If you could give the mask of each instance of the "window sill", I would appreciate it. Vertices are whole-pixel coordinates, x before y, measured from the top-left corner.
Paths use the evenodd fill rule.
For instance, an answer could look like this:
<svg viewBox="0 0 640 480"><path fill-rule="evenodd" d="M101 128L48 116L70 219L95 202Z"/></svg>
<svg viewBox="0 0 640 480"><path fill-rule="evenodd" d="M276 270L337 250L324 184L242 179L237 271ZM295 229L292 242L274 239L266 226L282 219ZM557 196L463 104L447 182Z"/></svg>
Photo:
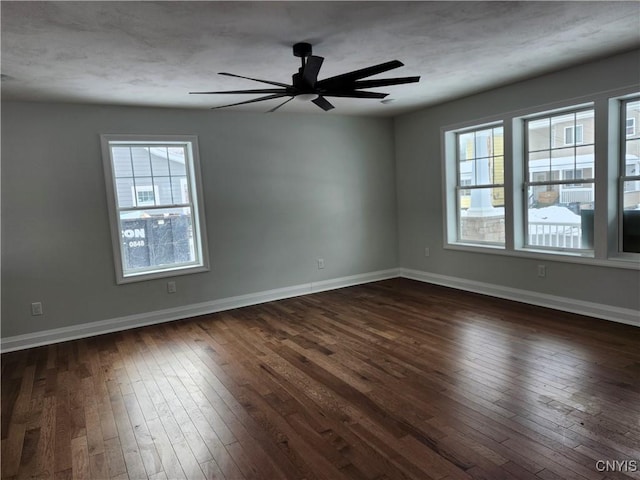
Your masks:
<svg viewBox="0 0 640 480"><path fill-rule="evenodd" d="M585 252L579 253L560 251L552 251L525 249L508 250L503 246L456 243L448 243L443 247L447 250L453 250L495 255L501 255L519 258L580 264L625 269L640 270L640 255L631 254L627 254L605 258L594 258L592 252L588 257Z"/></svg>
<svg viewBox="0 0 640 480"><path fill-rule="evenodd" d="M187 266L185 267L179 267L160 271L146 272L142 272L135 274L131 274L127 276L117 278L117 284L125 284L151 280L174 277L184 275L207 272L210 270L208 266Z"/></svg>

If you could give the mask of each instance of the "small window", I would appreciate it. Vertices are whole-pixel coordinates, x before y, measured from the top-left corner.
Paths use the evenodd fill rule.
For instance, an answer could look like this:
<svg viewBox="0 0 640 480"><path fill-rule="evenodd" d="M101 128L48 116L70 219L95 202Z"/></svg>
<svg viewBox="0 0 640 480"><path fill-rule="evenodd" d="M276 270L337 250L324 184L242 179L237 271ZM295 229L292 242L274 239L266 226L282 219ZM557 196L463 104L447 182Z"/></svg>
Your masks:
<svg viewBox="0 0 640 480"><path fill-rule="evenodd" d="M208 270L202 196L199 178L199 163L196 137L151 137L102 135L103 158L105 170L117 279L121 283Z"/></svg>
<svg viewBox="0 0 640 480"><path fill-rule="evenodd" d="M572 145L579 144L583 143L583 125L577 125L564 128L564 145Z"/></svg>
<svg viewBox="0 0 640 480"><path fill-rule="evenodd" d="M626 127L625 125L626 131L626 136L632 136L636 134L636 119L632 117L633 118L627 118L626 121Z"/></svg>

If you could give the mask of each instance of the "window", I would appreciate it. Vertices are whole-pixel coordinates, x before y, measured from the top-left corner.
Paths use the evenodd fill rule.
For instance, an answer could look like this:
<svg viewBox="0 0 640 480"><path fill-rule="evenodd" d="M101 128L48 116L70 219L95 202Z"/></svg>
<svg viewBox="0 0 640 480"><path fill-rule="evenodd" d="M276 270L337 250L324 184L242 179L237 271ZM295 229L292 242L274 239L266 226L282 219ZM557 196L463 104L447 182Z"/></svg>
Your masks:
<svg viewBox="0 0 640 480"><path fill-rule="evenodd" d="M574 106L560 101L552 107L532 108L506 113L474 124L462 123L442 129L444 184L444 248L541 259L553 257L559 261L638 269L640 257L640 135L636 126L640 120L640 92L622 88L616 91L596 93Z"/></svg>
<svg viewBox="0 0 640 480"><path fill-rule="evenodd" d="M137 206L146 206L155 205L156 202L160 202L157 196L157 186L146 185L148 186L140 185L135 187L135 199Z"/></svg>
<svg viewBox="0 0 640 480"><path fill-rule="evenodd" d="M462 243L504 245L505 239L504 210L504 154L502 125L494 125L465 131L455 132L456 144L456 191L457 241Z"/></svg>
<svg viewBox="0 0 640 480"><path fill-rule="evenodd" d="M620 169L621 215L622 219L621 226L622 233L621 252L627 252L640 253L640 136L635 130L635 122L640 116L640 97L622 101L622 118L627 120L621 132L621 162Z"/></svg>
<svg viewBox="0 0 640 480"><path fill-rule="evenodd" d="M564 127L564 145L572 145L576 144L583 143L583 125L579 124L574 126Z"/></svg>
<svg viewBox="0 0 640 480"><path fill-rule="evenodd" d="M103 135L102 140L111 225L118 283L170 276L207 270L208 264L200 183L197 138L188 136L154 137Z"/></svg>
<svg viewBox="0 0 640 480"><path fill-rule="evenodd" d="M527 198L525 216L525 236L524 246L539 249L572 250L593 249L593 215L595 179L594 109L587 109L525 119L525 190ZM559 148L553 140L554 133L563 128L565 144Z"/></svg>

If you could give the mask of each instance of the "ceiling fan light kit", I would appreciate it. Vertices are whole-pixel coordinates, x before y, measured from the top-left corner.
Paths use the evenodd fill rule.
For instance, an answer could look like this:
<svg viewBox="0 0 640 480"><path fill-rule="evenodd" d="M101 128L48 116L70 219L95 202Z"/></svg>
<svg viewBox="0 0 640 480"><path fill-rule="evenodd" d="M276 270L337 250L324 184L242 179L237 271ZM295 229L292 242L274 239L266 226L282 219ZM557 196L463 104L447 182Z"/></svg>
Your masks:
<svg viewBox="0 0 640 480"><path fill-rule="evenodd" d="M403 66L400 61L395 60L357 70L318 81L318 74L325 58L312 55L312 45L305 42L293 44L293 52L294 56L301 58L301 67L292 75L292 85L282 83L237 75L231 73L221 72L222 75L250 80L278 87L258 89L203 92L190 92L190 94L265 94L265 96L245 101L214 107L213 109L223 108L287 97L285 101L268 111L274 112L293 99L305 101L310 101L325 111L335 108L325 97L384 99L389 94L361 90L371 88L419 82L419 76L369 80L362 79Z"/></svg>

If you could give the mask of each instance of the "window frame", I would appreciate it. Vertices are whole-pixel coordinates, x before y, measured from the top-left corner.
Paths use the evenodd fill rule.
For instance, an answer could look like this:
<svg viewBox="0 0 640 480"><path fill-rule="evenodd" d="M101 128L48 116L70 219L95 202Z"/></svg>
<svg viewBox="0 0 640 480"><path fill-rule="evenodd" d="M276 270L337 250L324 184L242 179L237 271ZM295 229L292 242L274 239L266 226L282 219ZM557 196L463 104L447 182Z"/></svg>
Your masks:
<svg viewBox="0 0 640 480"><path fill-rule="evenodd" d="M106 189L113 255L117 285L209 271L209 262L207 232L205 219L198 137L194 135L162 135L100 134ZM186 182L190 185L190 198L185 202L158 205L159 193L155 183L151 186L154 196L154 205L139 205L136 186L133 186L133 207L119 207L116 189L116 182L111 146L182 146L186 152L185 171ZM125 271L120 220L120 212L124 210L129 211L146 210L150 208L157 209L186 208L191 209L191 226L195 259L191 262L144 268L129 272Z"/></svg>
<svg viewBox="0 0 640 480"><path fill-rule="evenodd" d="M550 261L634 270L640 270L640 253L621 253L618 247L620 218L618 214L619 182L620 123L625 124L619 109L621 99L640 96L637 84L594 93L573 98L559 99L545 104L531 105L508 111L497 112L485 117L464 118L463 111L455 121L440 126L440 144L442 199L442 234L443 248L447 250L504 256L541 261ZM522 191L524 180L524 119L549 113L575 110L583 107L594 108L595 165L593 174L596 179L594 192L598 202L594 212L594 243L592 252L543 250L524 247L526 197ZM503 122L504 130L505 177L505 226L506 248L500 248L490 245L470 244L458 242L456 237L455 192L455 153L456 145L454 132L493 124Z"/></svg>
<svg viewBox="0 0 640 480"><path fill-rule="evenodd" d="M594 248L578 248L563 246L532 245L528 243L529 235L529 187L554 187L572 189L579 188L584 185L593 185L594 194L593 201L595 210L596 203L595 190L597 182L595 166L596 162L595 141L595 103L582 104L560 108L521 117L523 124L522 132L524 137L522 141L523 149L523 177L522 186L524 211L523 215L522 250L529 250L579 254L583 256L594 256ZM557 116L574 115L573 125L563 127L564 146L554 146L550 138L548 151L551 156L554 150L558 151L574 147L574 166L573 173L577 172L576 160L578 147L593 145L594 155L594 162L592 167L582 167L580 171L591 168L593 177L588 179L564 179L566 170L559 169L557 177L546 180L530 181L530 172L529 154L541 152L545 150L529 151L529 144L528 123L548 119L550 128L550 134L553 138L552 125L552 119ZM594 133L593 144L584 144L584 124L577 123L579 113L593 111ZM572 143L566 143L566 135L568 131L572 132ZM581 139L576 139L576 134L579 130Z"/></svg>
<svg viewBox="0 0 640 480"><path fill-rule="evenodd" d="M507 241L501 242L465 240L461 239L460 227L461 223L460 210L460 192L468 191L470 195L473 189L498 188L505 189L506 172L502 184L490 183L477 185L472 182L468 185L461 183L460 166L459 136L465 134L491 129L501 128L504 142L505 135L504 122L500 119L477 124L473 123L450 130L444 131L445 140L443 144L449 144L449 148L445 147L445 154L448 167L444 169L445 183L452 185L452 192L445 191L445 198L444 202L446 210L445 217L445 244L495 249L504 249ZM505 146L503 142L503 165L506 161ZM454 222L448 221L453 218Z"/></svg>
<svg viewBox="0 0 640 480"><path fill-rule="evenodd" d="M635 128L635 118L631 117L627 117L626 105L631 102L640 102L640 91L639 93L619 98L617 102L617 107L619 110L620 126L619 131L619 155L618 170L619 174L618 179L618 197L617 212L618 220L617 237L618 241L617 248L617 255L623 258L636 258L640 259L640 253L634 252L624 251L624 234L623 232L624 208L625 182L635 182L640 183L640 171L635 175L628 175L626 169L626 158L628 137L637 134L634 127L634 133L629 134L627 131L627 124L628 120L632 120Z"/></svg>

